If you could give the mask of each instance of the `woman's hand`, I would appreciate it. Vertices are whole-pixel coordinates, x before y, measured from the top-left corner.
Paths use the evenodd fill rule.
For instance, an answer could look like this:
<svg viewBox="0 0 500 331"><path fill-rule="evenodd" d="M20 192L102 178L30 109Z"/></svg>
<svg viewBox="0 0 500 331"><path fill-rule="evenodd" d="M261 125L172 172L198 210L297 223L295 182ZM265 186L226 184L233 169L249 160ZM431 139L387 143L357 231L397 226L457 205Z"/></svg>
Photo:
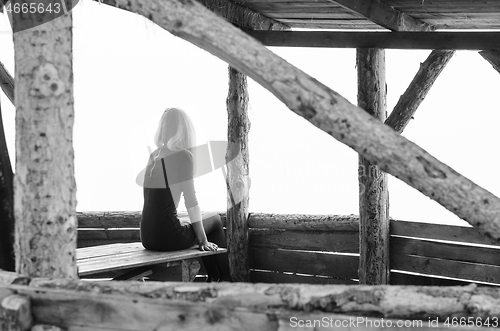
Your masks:
<svg viewBox="0 0 500 331"><path fill-rule="evenodd" d="M202 251L215 251L219 248L218 247L215 243L212 243L207 240L206 240L199 244L199 249Z"/></svg>

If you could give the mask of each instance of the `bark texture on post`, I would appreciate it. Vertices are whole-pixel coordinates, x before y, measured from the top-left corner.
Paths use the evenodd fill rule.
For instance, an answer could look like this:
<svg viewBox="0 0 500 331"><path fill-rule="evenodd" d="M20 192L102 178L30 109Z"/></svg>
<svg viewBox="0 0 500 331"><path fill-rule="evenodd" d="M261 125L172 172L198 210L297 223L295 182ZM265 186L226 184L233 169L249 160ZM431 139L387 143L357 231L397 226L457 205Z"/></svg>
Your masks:
<svg viewBox="0 0 500 331"><path fill-rule="evenodd" d="M426 60L420 65L420 68L405 92L400 98L390 115L385 122L385 123L401 134L408 123L409 123L421 103L424 99L436 80L455 52L454 50L433 50Z"/></svg>
<svg viewBox="0 0 500 331"><path fill-rule="evenodd" d="M2 118L2 113L0 108L0 269L11 271L15 271L14 254L14 215L13 184L13 173L7 147Z"/></svg>
<svg viewBox="0 0 500 331"><path fill-rule="evenodd" d="M359 196L360 236L360 251L359 278L360 284L379 285L389 284L389 203L387 181L387 176L379 167L360 155L359 160L358 176L360 189ZM385 49L357 49L358 95L358 106L382 122L386 119L386 90L385 67Z"/></svg>
<svg viewBox="0 0 500 331"><path fill-rule="evenodd" d="M248 242L248 210L249 198L248 194L249 188L249 163L248 134L250 127L250 121L248 117L248 100L247 79L245 75L229 66L229 90L227 100L228 122L228 147L226 159L232 161L227 164L228 168L227 178L228 198L227 221L226 221L228 241L228 247L231 276L233 281L242 282L249 281Z"/></svg>
<svg viewBox="0 0 500 331"><path fill-rule="evenodd" d="M139 0L129 1L101 0L106 4L137 13L149 19L170 32L210 52L253 79L271 92L291 110L344 144L349 146L386 172L391 174L423 193L475 227L485 235L500 240L500 199L438 160L414 143L401 136L392 129L354 105L334 91L285 61L242 31L214 14L195 1L187 0Z"/></svg>
<svg viewBox="0 0 500 331"><path fill-rule="evenodd" d="M76 278L77 274L75 251L76 247L76 206L74 170L74 156L72 138L74 115L72 57L72 16L70 11L61 17L27 30L15 33L14 38L16 69L15 75L16 133L16 172L14 181L15 233L16 269L19 273L31 276ZM14 26L21 23L14 19Z"/></svg>

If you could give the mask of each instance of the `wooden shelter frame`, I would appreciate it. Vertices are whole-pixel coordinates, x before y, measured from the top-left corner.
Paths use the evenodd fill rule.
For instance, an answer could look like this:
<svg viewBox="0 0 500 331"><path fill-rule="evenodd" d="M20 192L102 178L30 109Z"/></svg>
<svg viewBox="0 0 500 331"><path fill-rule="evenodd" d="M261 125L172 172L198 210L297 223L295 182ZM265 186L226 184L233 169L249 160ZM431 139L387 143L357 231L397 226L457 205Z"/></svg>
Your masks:
<svg viewBox="0 0 500 331"><path fill-rule="evenodd" d="M435 27L411 17L377 0L370 1L374 10L368 10L363 1L334 1L393 31L382 36L366 34L356 37L353 44L341 44L345 47L357 47L358 78L365 86L358 93L358 102L362 108L356 107L335 92L276 56L249 35L253 35L266 44L302 46L305 41L318 40L322 47L335 45L330 40L343 40L340 33L331 32L329 38L312 31L313 38L305 37L303 33L288 30L287 26L230 1L204 0L200 3L192 0L101 0L105 4L142 15L168 31L212 53L229 64L230 90L228 98L229 131L228 158L235 154L239 155L234 167L228 169L228 231L232 278L238 281L248 281L248 184L245 180L248 174L247 135L248 131L246 77L251 77L285 103L290 109L360 154L360 165L371 169L359 178L366 187L378 188L375 193L362 197L360 216L360 283L375 285L388 284L388 225L386 187L382 184L386 173L392 174L441 204L484 234L496 240L500 240L500 199L461 175L400 135L437 77L454 53L453 49L475 49L498 70L500 59L498 51L487 47L500 38L497 32L481 33L477 39L470 33L457 33L457 38L429 55L389 118L385 119L385 83L383 47L399 47L415 42L435 50L443 35L432 31ZM86 285L70 279L51 281L40 279L29 280L18 274L1 273L2 297L3 330L28 329L33 321L27 323L26 311L35 314L37 322L43 322L44 310L38 305L38 311L30 312L30 300L54 304L57 308L77 291L82 291L72 303L77 307L86 301L113 311L118 311L119 296L128 295L125 312L139 302L142 314L137 323L146 323L143 318L154 316L167 306L175 312L173 317L166 317L162 323L176 319L177 326L187 328L207 323L235 328L252 319L251 326L261 329L287 329L285 322L295 310L300 312L300 319L313 318L321 311L337 321L348 317L331 314L362 314L392 318L409 318L500 317L498 289L452 288L443 295L443 291L434 288L371 286L270 286L231 284L213 286L201 285L186 289L179 285L143 285L130 292L123 286L111 283ZM17 270L22 276L75 278L74 252L75 236L37 238L41 241L67 240L64 246L70 257L57 268L49 263L30 258L37 267L23 269L22 264L30 264L20 247L33 242L27 229L37 226L16 215L16 221L22 223L27 234L16 236ZM69 208L56 226L69 233L76 229L76 212L71 197L62 204ZM13 95L13 82L0 66L0 83L8 95ZM182 301L153 302L142 298L156 291L162 298L175 298ZM19 189L15 197L27 200L34 199L35 194ZM15 102L18 112L23 103L20 93L16 88ZM29 38L18 40L16 46L29 48ZM412 296L421 306L415 311L407 300ZM442 311L443 299L458 303ZM92 296L88 291L109 291L110 295ZM17 70L16 66L16 87L25 84ZM21 159L16 167L35 168ZM87 323L95 311L81 317L81 323ZM192 301L205 303L197 305L183 301L189 297ZM72 104L71 87L69 93L66 105ZM66 134L71 131L71 125L60 129ZM281 30L243 32L239 28L255 30ZM72 151L71 140L63 144ZM95 327L80 325L82 330ZM250 303L243 301L250 298L256 299ZM64 313L48 322L53 323ZM216 302L213 307L205 302ZM269 307L280 307L280 312ZM186 319L193 325L183 324ZM61 72L60 83L65 80Z"/></svg>

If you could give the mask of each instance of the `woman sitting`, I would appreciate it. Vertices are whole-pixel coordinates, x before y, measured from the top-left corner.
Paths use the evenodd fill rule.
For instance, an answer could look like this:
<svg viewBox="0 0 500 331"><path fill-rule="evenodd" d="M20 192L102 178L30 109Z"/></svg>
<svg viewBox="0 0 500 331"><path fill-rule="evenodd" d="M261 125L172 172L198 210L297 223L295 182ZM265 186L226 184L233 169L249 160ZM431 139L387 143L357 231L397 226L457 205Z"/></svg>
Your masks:
<svg viewBox="0 0 500 331"><path fill-rule="evenodd" d="M141 224L141 239L143 246L147 249L159 251L169 251L186 249L198 243L201 251L213 251L221 247L226 248L226 241L221 220L218 214L203 215L197 201L193 180L194 170L193 153L188 149L193 148L196 140L194 127L187 113L177 108L170 108L165 111L160 120L155 137L156 150L151 153L144 175L144 203ZM202 259L208 274L209 281L231 281L227 253L203 257ZM177 215L177 209L182 193L190 220L180 220Z"/></svg>

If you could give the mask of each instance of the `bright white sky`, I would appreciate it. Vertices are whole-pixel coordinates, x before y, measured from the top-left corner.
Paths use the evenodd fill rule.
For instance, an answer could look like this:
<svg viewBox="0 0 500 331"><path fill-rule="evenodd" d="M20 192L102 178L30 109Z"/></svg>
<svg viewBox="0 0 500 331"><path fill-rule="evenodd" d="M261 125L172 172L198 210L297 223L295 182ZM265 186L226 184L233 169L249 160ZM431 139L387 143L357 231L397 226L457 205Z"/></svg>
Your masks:
<svg viewBox="0 0 500 331"><path fill-rule="evenodd" d="M78 211L142 210L142 189L135 184L135 176L145 166L157 122L166 107L176 106L186 110L192 117L198 132L198 143L213 140L226 140L227 120L225 101L227 93L227 65L201 49L173 36L141 17L89 1L81 1L74 10L74 58L75 114L74 140ZM252 180L250 195L250 211L255 212L328 214L358 214L357 156L355 152L293 113L265 89L250 80L250 173ZM500 106L500 75L475 52L457 52L439 78L404 133L407 138L415 142L439 159L498 196L500 192L497 146L499 140ZM276 53L341 94L356 104L355 49L298 49L272 48ZM437 223L466 224L447 210L399 180L390 176L390 216L397 219ZM405 51L387 50L386 54L388 95L388 110L392 109L430 51ZM226 210L226 192L221 170L196 179L198 200L203 210ZM0 19L0 61L14 74L12 35L4 19ZM14 158L14 108L2 93L1 100L3 116L12 163Z"/></svg>

